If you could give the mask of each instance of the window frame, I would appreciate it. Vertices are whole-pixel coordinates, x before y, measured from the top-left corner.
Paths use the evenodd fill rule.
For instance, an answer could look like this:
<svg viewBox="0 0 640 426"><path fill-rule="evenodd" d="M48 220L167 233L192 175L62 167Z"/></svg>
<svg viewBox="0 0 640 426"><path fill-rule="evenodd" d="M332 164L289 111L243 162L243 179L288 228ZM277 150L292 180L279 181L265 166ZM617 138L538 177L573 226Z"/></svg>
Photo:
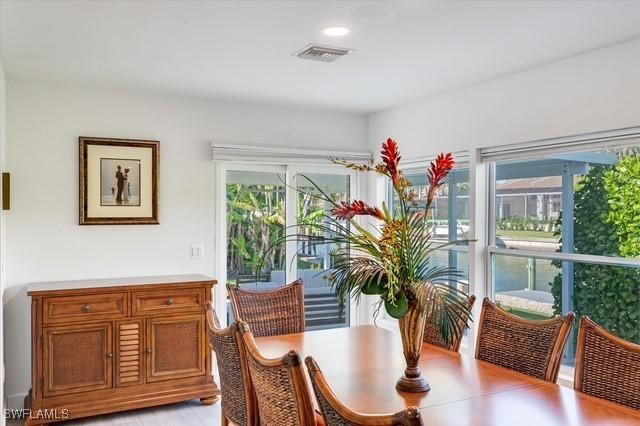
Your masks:
<svg viewBox="0 0 640 426"><path fill-rule="evenodd" d="M577 253L573 252L574 218L573 214L574 204L574 173L567 171L565 166L562 182L562 237L563 243L561 252L498 247L496 243L497 232L496 191L497 180L496 165L502 161L534 161L548 159L554 154L589 153L602 150L640 146L640 136L634 132L630 138L615 133L610 138L599 138L587 139L581 144L577 138L570 143L568 148L562 146L562 138L557 139L555 144L548 144L544 146L538 146L534 143L522 144L520 150L515 146L507 147L502 151L496 148L490 149L491 157L482 159L487 164L489 177L487 190L488 210L486 227L488 234L486 264L487 278L486 285L488 297L495 301L496 292L494 260L495 256L503 256L533 259L562 261L561 275L562 279L562 316L574 310L573 299L574 264L579 263L640 268L640 257L632 258ZM573 346L568 344L564 357L571 360L575 356ZM565 366L568 372L572 371L573 367ZM572 336L576 331L576 326L571 330Z"/></svg>
<svg viewBox="0 0 640 426"><path fill-rule="evenodd" d="M634 258L627 258L611 256L596 255L568 252L555 252L540 250L534 250L518 249L499 247L496 244L496 171L496 165L498 161L488 161L489 172L488 203L488 262L487 267L490 271L492 267L491 262L494 254L515 257L520 257L562 261L577 263L597 264L615 266L640 267L640 257ZM491 286L489 289L492 297L494 296L495 292L492 276L490 280ZM589 145L587 150L591 151L598 148L598 146ZM538 151L540 159L545 156L544 151ZM626 147L636 145L632 144L630 145L616 145L616 147ZM605 144L600 148L605 149L610 147ZM562 222L573 224L573 220ZM551 149L546 155L549 155L553 153ZM563 239L566 233L563 229ZM564 245L571 247L572 243ZM572 192L570 201L573 202ZM573 152L580 152L579 149ZM514 159L513 156L508 159Z"/></svg>

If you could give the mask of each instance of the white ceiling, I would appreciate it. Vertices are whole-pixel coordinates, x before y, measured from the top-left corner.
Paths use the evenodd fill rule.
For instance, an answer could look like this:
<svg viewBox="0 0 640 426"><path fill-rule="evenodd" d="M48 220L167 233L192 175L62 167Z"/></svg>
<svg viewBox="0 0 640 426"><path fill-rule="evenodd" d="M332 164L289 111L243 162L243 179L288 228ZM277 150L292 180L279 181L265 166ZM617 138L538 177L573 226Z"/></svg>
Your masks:
<svg viewBox="0 0 640 426"><path fill-rule="evenodd" d="M232 1L1 1L0 6L0 54L8 78L18 78L246 101L298 105L368 113L569 57L580 53L640 37L640 1ZM312 42L355 48L356 52L331 64L300 60L291 54ZM351 34L340 39L323 36L321 29L335 25L349 26Z"/></svg>

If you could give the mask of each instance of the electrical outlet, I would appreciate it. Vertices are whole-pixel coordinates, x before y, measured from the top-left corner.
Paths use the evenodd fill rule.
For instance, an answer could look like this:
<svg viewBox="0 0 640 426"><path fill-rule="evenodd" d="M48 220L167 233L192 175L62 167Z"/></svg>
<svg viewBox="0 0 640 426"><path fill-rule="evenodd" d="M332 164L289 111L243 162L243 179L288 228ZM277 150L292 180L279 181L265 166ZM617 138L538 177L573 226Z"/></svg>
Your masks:
<svg viewBox="0 0 640 426"><path fill-rule="evenodd" d="M193 259L202 259L204 256L204 244L191 244L190 249L190 257Z"/></svg>

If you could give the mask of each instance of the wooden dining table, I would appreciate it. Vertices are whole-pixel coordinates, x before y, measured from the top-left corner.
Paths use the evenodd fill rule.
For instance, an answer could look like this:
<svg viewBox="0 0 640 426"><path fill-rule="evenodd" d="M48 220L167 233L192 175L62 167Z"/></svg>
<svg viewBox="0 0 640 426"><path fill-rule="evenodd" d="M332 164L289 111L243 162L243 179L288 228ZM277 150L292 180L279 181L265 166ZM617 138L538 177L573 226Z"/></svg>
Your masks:
<svg viewBox="0 0 640 426"><path fill-rule="evenodd" d="M313 331L295 334L257 338L257 345L265 357L278 358L294 348L302 357L311 356L317 361L329 384L340 399L354 410L364 413L385 413L396 412L410 406L419 407L426 425L472 426L584 426L588 425L625 426L640 425L640 411L586 395L569 388L530 377L517 372L424 343L419 367L431 386L431 390L424 393L406 393L395 390L395 383L402 374L405 366L399 334L373 326L355 327Z"/></svg>

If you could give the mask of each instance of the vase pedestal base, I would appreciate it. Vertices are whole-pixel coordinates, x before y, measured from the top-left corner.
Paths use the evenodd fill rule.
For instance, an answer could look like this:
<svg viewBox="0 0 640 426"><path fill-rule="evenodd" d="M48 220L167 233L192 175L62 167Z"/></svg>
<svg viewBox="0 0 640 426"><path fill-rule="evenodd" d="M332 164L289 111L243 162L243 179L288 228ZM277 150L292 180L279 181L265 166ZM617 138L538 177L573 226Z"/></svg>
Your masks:
<svg viewBox="0 0 640 426"><path fill-rule="evenodd" d="M430 386L426 379L421 376L413 377L408 377L405 375L403 375L396 384L396 389L400 391L414 393L419 393L426 392L430 390Z"/></svg>
<svg viewBox="0 0 640 426"><path fill-rule="evenodd" d="M396 389L400 391L414 393L423 393L430 390L430 386L426 379L421 375L421 371L419 367L419 361L422 350L425 325L426 318L424 309L419 306L415 300L409 303L407 312L404 317L399 320L399 326L403 349L403 353L406 365L403 376L399 379L396 385Z"/></svg>

